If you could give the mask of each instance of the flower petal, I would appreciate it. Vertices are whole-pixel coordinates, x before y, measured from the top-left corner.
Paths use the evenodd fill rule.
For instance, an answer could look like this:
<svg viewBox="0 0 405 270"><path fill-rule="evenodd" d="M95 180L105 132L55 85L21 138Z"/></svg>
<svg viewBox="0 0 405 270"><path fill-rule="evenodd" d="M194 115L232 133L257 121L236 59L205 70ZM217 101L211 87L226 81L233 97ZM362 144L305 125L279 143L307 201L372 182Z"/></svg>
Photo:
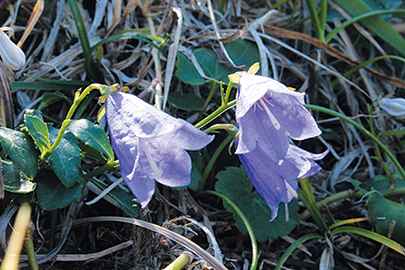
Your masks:
<svg viewBox="0 0 405 270"><path fill-rule="evenodd" d="M2 59L6 66L13 70L18 70L22 68L26 61L25 55L23 51L15 44L11 41L9 37L4 33L2 29L0 29L0 54Z"/></svg>
<svg viewBox="0 0 405 270"><path fill-rule="evenodd" d="M155 180L167 186L185 186L190 183L191 159L186 150L198 150L204 147L212 141L214 137L206 134L184 120L174 118L150 105L133 95L117 92L108 96L105 104L106 116L109 128L112 146L120 164L121 174L127 184L142 206L146 207L155 192Z"/></svg>
<svg viewBox="0 0 405 270"><path fill-rule="evenodd" d="M258 147L255 150L245 154L239 154L238 156L248 176L256 190L265 201L271 210L272 214L271 222L275 219L277 215L280 202L288 204L295 197L287 187L287 183L296 192L298 188L298 178L307 177L314 175L322 169L311 157L322 158L328 151L321 154L315 154L311 153L290 144L283 163L279 165ZM235 140L235 145L238 146L239 138Z"/></svg>
<svg viewBox="0 0 405 270"><path fill-rule="evenodd" d="M382 98L379 103L380 107L386 111L389 114L399 118L405 118L405 99L403 98Z"/></svg>

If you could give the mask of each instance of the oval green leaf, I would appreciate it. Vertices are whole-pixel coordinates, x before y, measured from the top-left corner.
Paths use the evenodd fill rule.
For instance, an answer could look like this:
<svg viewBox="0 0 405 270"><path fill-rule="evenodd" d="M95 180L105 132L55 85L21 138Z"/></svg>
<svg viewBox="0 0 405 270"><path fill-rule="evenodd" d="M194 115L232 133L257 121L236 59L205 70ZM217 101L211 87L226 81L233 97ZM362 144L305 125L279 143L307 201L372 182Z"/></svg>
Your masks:
<svg viewBox="0 0 405 270"><path fill-rule="evenodd" d="M67 131L64 135L60 143L56 149L51 155L49 159L50 163L50 166L65 187L68 188L74 185L78 179L80 162L81 162L80 154L80 150L77 144L77 139L71 132ZM50 140L53 144L58 134L59 130L54 128L50 128Z"/></svg>
<svg viewBox="0 0 405 270"><path fill-rule="evenodd" d="M81 197L81 187L79 183L75 182L75 184L68 188L60 182L57 175L53 171L44 169L40 171L35 179L37 183L36 196L38 205L45 211L51 211L63 208L70 205L74 200L79 201Z"/></svg>
<svg viewBox="0 0 405 270"><path fill-rule="evenodd" d="M69 126L68 125L68 130L72 132L78 139L86 145L101 152L110 160L114 160L114 154L108 138L104 130L100 126L95 124L90 121L85 119L79 120L72 120Z"/></svg>
<svg viewBox="0 0 405 270"><path fill-rule="evenodd" d="M1 127L0 128L0 141L3 148L5 152L23 172L29 179L34 179L35 175L36 176L38 164L38 154L32 141L25 136L24 133Z"/></svg>

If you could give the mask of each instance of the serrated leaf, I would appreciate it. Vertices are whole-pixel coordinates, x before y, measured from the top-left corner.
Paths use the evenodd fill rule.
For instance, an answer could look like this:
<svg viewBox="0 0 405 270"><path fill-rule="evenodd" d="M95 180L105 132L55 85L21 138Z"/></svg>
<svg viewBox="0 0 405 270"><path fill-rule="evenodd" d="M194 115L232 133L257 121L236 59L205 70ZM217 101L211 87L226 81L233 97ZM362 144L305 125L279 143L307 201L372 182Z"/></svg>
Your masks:
<svg viewBox="0 0 405 270"><path fill-rule="evenodd" d="M109 140L105 132L100 126L93 123L85 119L80 120L72 120L69 126L68 125L68 130L72 132L80 141L89 146L97 150L106 155L109 160L114 160L114 154Z"/></svg>
<svg viewBox="0 0 405 270"><path fill-rule="evenodd" d="M75 184L68 188L65 187L61 182L58 177L53 171L49 170L42 169L38 174L35 179L37 183L36 196L38 205L45 211L51 211L63 208L70 205L74 200L79 201L81 197L81 186L75 180Z"/></svg>
<svg viewBox="0 0 405 270"><path fill-rule="evenodd" d="M405 205L389 200L378 194L371 194L367 202L368 217L385 218L383 219L379 219L375 221L377 232L383 235L387 236L391 225L392 220L396 222L394 228L391 238L396 241L405 246L405 236L403 232L405 231Z"/></svg>
<svg viewBox="0 0 405 270"><path fill-rule="evenodd" d="M79 174L79 166L81 161L80 154L80 150L77 144L77 139L70 131L66 131L60 143L54 152L49 156L50 166L65 187L68 188L75 184ZM58 129L52 127L49 129L50 137L50 141L54 143L59 131Z"/></svg>
<svg viewBox="0 0 405 270"><path fill-rule="evenodd" d="M231 167L227 167L225 171L219 172L216 177L219 181L215 185L215 190L223 194L236 204L245 215L253 229L258 242L263 242L270 238L274 239L289 233L299 224L298 208L298 204L295 200L288 205L289 211L289 221L286 223L285 216L285 211L283 206L281 206L277 217L273 222L270 222L271 216L271 211L265 202L254 189L243 168ZM246 229L241 219L228 204L224 202L224 206L228 212L233 213L236 221L236 225L241 232L242 233L247 233Z"/></svg>
<svg viewBox="0 0 405 270"><path fill-rule="evenodd" d="M23 172L28 178L32 179L36 176L37 170L37 166L38 154L32 141L25 136L24 133L1 127L0 128L0 138L1 144L5 152Z"/></svg>
<svg viewBox="0 0 405 270"><path fill-rule="evenodd" d="M48 92L43 95L40 105L38 106L38 110L42 110L49 106L50 105L61 100L64 100L68 102L69 103L71 103L70 99L62 93L58 91L54 91L56 92Z"/></svg>
<svg viewBox="0 0 405 270"><path fill-rule="evenodd" d="M33 138L36 145L42 154L46 152L50 147L49 134L47 125L43 122L43 120L36 116L35 115L25 114L24 117L24 121L27 128L28 132L32 138Z"/></svg>
<svg viewBox="0 0 405 270"><path fill-rule="evenodd" d="M4 190L8 191L8 192L25 194L34 191L36 187L36 184L26 177L21 171L14 163L10 161L6 161L2 160L1 162Z"/></svg>

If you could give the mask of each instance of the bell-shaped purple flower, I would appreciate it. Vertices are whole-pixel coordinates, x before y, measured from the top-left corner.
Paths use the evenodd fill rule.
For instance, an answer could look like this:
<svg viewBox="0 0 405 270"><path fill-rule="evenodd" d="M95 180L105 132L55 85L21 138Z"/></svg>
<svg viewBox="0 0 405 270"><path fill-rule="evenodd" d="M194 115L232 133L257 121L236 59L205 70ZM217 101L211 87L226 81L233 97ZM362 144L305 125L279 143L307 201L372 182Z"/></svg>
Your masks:
<svg viewBox="0 0 405 270"><path fill-rule="evenodd" d="M126 183L143 208L150 202L155 190L155 180L164 185L172 187L185 186L190 185L191 159L186 150L198 150L203 148L213 140L213 136L208 135L184 120L175 118L159 110L135 96L130 94L116 92L108 96L105 104L106 118L108 123L112 146L120 164L121 174Z"/></svg>
<svg viewBox="0 0 405 270"><path fill-rule="evenodd" d="M284 159L289 147L289 138L297 140L302 140L320 135L321 132L312 116L304 106L304 93L302 93L291 90L284 85L270 78L257 75L247 74L243 74L239 80L238 91L236 103L236 117L240 130L240 139L236 154L245 154L253 151L258 148L275 162L279 163Z"/></svg>
<svg viewBox="0 0 405 270"><path fill-rule="evenodd" d="M311 176L319 172L322 168L313 160L320 160L329 152L327 151L321 154L314 154L293 145L288 145L288 149L283 161L280 165L272 159L259 147L248 153L244 154L237 154L248 176L256 190L268 205L271 211L271 222L277 217L280 202L287 204L291 202L293 198L297 196L298 183L297 179ZM237 147L239 139L237 139L235 143Z"/></svg>

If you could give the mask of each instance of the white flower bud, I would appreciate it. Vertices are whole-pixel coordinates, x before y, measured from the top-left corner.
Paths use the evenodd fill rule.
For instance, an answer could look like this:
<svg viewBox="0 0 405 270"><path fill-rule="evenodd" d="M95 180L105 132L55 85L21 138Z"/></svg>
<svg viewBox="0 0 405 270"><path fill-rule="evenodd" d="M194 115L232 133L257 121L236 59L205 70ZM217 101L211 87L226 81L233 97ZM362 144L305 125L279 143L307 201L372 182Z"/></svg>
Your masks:
<svg viewBox="0 0 405 270"><path fill-rule="evenodd" d="M379 106L383 109L389 114L396 117L401 118L405 118L405 99L403 98L382 98L379 103Z"/></svg>
<svg viewBox="0 0 405 270"><path fill-rule="evenodd" d="M2 60L5 64L8 67L13 70L18 70L22 68L25 63L26 60L24 52L15 44L11 41L7 34L4 33L4 30L6 30L9 28L0 28L0 53Z"/></svg>

